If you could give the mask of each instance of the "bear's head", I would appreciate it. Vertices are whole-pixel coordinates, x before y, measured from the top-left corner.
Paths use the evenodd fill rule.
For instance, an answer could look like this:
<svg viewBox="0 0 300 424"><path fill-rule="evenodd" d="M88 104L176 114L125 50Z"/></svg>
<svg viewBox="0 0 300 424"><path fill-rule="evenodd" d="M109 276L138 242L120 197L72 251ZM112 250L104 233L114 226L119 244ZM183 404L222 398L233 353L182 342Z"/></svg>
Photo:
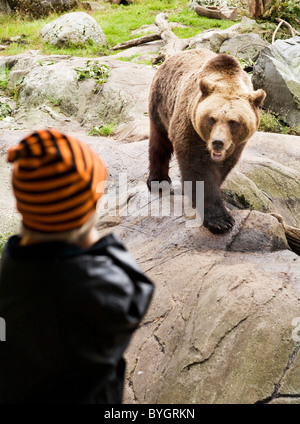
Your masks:
<svg viewBox="0 0 300 424"><path fill-rule="evenodd" d="M213 83L205 79L201 79L200 86L201 93L193 112L192 122L195 130L206 144L207 148L213 161L222 161L231 155L239 144L244 143L252 136L259 126L259 108L263 103L266 93L261 89L255 91L251 90L245 90L240 86L235 88L233 83L227 90L223 84Z"/></svg>

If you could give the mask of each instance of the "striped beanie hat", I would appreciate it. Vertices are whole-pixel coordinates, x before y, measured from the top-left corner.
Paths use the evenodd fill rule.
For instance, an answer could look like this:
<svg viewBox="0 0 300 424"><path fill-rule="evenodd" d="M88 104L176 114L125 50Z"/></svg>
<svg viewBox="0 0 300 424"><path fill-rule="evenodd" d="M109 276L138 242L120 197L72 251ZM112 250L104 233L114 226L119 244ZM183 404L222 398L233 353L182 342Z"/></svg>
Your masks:
<svg viewBox="0 0 300 424"><path fill-rule="evenodd" d="M96 212L96 203L103 193L107 174L106 167L96 153L86 145L72 137L62 134L54 129L38 131L26 137L16 146L9 150L7 160L14 163L13 168L12 182L18 211L21 213L24 225L30 229L40 232L49 233L55 233L67 231L80 227Z"/></svg>

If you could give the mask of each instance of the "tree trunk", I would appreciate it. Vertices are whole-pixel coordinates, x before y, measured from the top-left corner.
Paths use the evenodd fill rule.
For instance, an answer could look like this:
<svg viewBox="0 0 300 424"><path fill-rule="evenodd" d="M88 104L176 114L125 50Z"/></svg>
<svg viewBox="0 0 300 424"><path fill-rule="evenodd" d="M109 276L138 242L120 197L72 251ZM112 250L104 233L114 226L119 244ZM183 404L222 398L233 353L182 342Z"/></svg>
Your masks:
<svg viewBox="0 0 300 424"><path fill-rule="evenodd" d="M7 2L7 0L0 0L0 12L5 13L9 13L11 12L11 8L9 6Z"/></svg>
<svg viewBox="0 0 300 424"><path fill-rule="evenodd" d="M265 12L269 9L273 2L273 0L248 0L248 4L249 14L251 18L259 18L263 16Z"/></svg>

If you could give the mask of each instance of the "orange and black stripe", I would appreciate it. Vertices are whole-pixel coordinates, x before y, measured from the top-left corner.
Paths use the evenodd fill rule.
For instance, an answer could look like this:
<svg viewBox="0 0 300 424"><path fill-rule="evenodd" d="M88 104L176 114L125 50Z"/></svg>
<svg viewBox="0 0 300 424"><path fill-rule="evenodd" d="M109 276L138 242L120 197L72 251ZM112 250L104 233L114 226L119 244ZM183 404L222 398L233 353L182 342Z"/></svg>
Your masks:
<svg viewBox="0 0 300 424"><path fill-rule="evenodd" d="M49 233L67 231L82 226L96 210L96 203L103 193L103 183L99 188L98 184L106 182L107 174L106 167L96 153L86 145L72 137L63 134L54 129L37 131L22 140L19 145L9 150L8 155L8 162L14 162L12 180L13 188L17 203L17 208L22 215L24 226L37 231Z"/></svg>

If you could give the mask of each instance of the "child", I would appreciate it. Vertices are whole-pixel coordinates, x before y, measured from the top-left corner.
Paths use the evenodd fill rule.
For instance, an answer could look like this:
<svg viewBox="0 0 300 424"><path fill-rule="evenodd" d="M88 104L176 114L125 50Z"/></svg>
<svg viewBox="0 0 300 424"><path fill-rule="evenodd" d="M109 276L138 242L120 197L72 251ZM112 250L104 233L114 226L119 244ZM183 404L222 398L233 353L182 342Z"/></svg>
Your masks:
<svg viewBox="0 0 300 424"><path fill-rule="evenodd" d="M39 131L27 137L8 152L8 161L14 163L12 180L17 207L22 216L22 226L20 234L9 238L3 253L0 271L0 315L6 322L6 341L0 343L0 403L93 403L118 404L122 402L125 363L123 355L150 302L154 286L142 272L116 236L112 234L100 239L95 228L96 204L102 193L107 175L105 167L99 157L87 146L73 138L52 129Z"/></svg>

